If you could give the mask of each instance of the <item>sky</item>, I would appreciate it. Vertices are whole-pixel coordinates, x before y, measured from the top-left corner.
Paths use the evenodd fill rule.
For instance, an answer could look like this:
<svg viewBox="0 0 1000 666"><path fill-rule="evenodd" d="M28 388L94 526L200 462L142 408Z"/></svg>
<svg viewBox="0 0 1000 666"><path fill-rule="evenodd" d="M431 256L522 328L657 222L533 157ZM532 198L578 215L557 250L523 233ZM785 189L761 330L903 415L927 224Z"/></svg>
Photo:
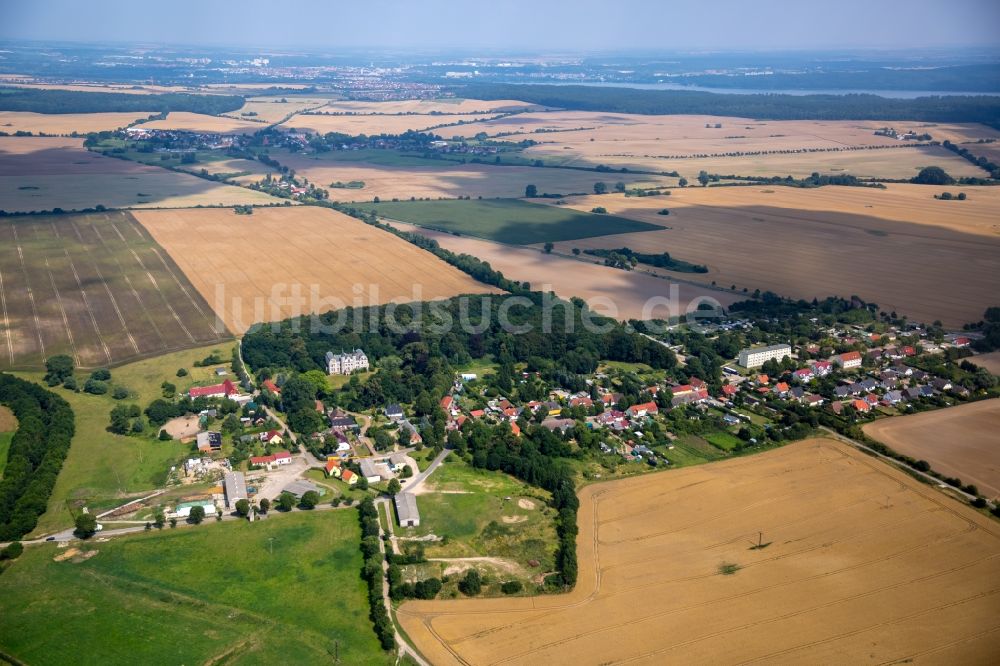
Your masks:
<svg viewBox="0 0 1000 666"><path fill-rule="evenodd" d="M820 3L809 0L599 0L351 0L298 0L289 4L274 0L174 0L148 3L131 0L0 0L4 20L0 26L0 39L207 45L257 47L300 47L304 49L367 48L387 50L483 49L539 52L645 50L781 50L878 48L899 49L962 46L1000 46L1000 0L840 0Z"/></svg>

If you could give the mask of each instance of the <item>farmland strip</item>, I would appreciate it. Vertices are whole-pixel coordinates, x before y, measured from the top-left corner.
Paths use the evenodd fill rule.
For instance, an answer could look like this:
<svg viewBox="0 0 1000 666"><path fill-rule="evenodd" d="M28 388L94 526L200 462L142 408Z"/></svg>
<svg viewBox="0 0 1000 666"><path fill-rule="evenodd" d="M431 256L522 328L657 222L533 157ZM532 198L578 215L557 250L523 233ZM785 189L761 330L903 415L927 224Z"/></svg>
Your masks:
<svg viewBox="0 0 1000 666"><path fill-rule="evenodd" d="M91 306L84 289L77 270L67 248L64 252L76 281L86 308L95 331L97 338L103 349L109 365L112 361L112 357L109 349L101 334L93 309Z"/></svg>
<svg viewBox="0 0 1000 666"><path fill-rule="evenodd" d="M10 326L7 312L6 297L3 285L2 269L0 272L0 306L2 306L3 322L11 366L13 366L14 362L13 343L12 343Z"/></svg>
<svg viewBox="0 0 1000 666"><path fill-rule="evenodd" d="M39 346L42 356L45 357L45 348L41 333L41 327L33 292L31 288L23 256L23 252L18 237L16 228L12 222L11 228L14 238L18 255L25 281L26 292L30 302L35 324L35 331L38 338Z"/></svg>

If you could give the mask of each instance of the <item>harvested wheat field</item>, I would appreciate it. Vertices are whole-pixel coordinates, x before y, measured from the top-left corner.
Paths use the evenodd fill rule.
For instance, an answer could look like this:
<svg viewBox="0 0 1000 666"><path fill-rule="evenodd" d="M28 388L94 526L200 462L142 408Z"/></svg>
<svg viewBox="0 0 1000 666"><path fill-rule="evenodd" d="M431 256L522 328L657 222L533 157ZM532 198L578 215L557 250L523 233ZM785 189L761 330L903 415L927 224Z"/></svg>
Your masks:
<svg viewBox="0 0 1000 666"><path fill-rule="evenodd" d="M0 131L10 134L20 131L53 135L68 135L75 132L81 134L110 130L114 130L128 126L137 120L147 118L156 112L57 114L47 114L28 112L0 111Z"/></svg>
<svg viewBox="0 0 1000 666"><path fill-rule="evenodd" d="M727 287L768 290L795 298L857 295L888 312L894 310L921 321L941 320L949 327L980 320L985 309L996 302L995 276L1000 273L1000 189L987 187L948 188L891 184L884 190L853 187L793 188L779 187L733 187L673 189L670 197L589 196L572 200L571 205L581 211L604 205L611 214L663 225L665 230L593 238L557 244L557 250L628 247L639 252L669 252L684 260L709 266L709 273L694 280L714 280ZM967 201L938 201L932 197L943 189L967 192ZM666 217L656 213L665 207L671 212Z"/></svg>
<svg viewBox="0 0 1000 666"><path fill-rule="evenodd" d="M392 226L434 239L444 248L459 253L467 253L487 262L510 279L530 282L532 289L554 292L562 298L580 297L597 313L620 319L664 319L694 310L703 299L711 305L713 299L725 307L742 298L730 293L676 280L669 280L636 272L630 272L580 260L544 253L531 247L515 247L494 242L449 234L398 222L391 221Z"/></svg>
<svg viewBox="0 0 1000 666"><path fill-rule="evenodd" d="M540 109L537 105L516 100L493 100L489 101L459 98L439 98L441 99L408 100L377 102L340 100L331 102L328 109L333 112L363 115L382 114L392 115L405 114L459 114L482 113L491 114Z"/></svg>
<svg viewBox="0 0 1000 666"><path fill-rule="evenodd" d="M243 107L235 111L221 115L233 118L265 124L278 123L290 115L313 109L318 109L329 101L323 98L267 96L248 98Z"/></svg>
<svg viewBox="0 0 1000 666"><path fill-rule="evenodd" d="M450 664L775 663L804 664L916 662L994 664L1000 641L1000 525L850 447L827 439L811 439L758 455L587 487L580 492L579 583L569 595L513 599L407 602L396 612L403 628L427 659L438 666Z"/></svg>
<svg viewBox="0 0 1000 666"><path fill-rule="evenodd" d="M281 125L281 127L325 134L329 132L337 132L352 135L402 134L408 131L430 130L436 134L449 137L453 135L451 126L460 127L459 123L464 123L494 117L495 114L452 114L430 115L421 114L389 115L372 114L360 115L324 115L329 109L325 108L315 114L301 114L293 117Z"/></svg>
<svg viewBox="0 0 1000 666"><path fill-rule="evenodd" d="M170 112L165 119L152 121L143 125L143 129L156 130L174 130L196 132L228 134L251 133L259 131L262 127L262 123L223 116L217 116L186 112Z"/></svg>
<svg viewBox="0 0 1000 666"><path fill-rule="evenodd" d="M350 217L323 207L291 207L257 208L251 216L235 215L232 209L135 211L136 217L163 246L230 329L241 334L255 322L275 321L302 314L321 313L348 306L431 300L464 294L494 291L432 255L395 236Z"/></svg>
<svg viewBox="0 0 1000 666"><path fill-rule="evenodd" d="M24 212L58 209L80 210L102 205L108 207L161 207L207 205L263 204L280 201L264 193L211 181L157 167L105 156L83 149L83 139L48 137L0 137L0 209L10 212Z"/></svg>
<svg viewBox="0 0 1000 666"><path fill-rule="evenodd" d="M928 412L878 420L863 427L864 433L898 452L929 463L934 470L948 477L960 478L964 484L974 484L985 497L1000 498L1000 399L991 399Z"/></svg>
<svg viewBox="0 0 1000 666"><path fill-rule="evenodd" d="M481 131L511 141L531 139L540 143L525 150L524 156L568 165L591 166L600 164L661 172L676 170L690 179L701 170L726 175L808 175L814 172L897 178L915 176L916 168L934 163L959 176L984 176L985 172L942 148L919 148L909 143L873 133L886 125L930 133L934 141L952 137L1000 138L1000 132L977 124L939 126L901 121L758 121L744 118L683 115L658 116L570 111L553 111L522 114L458 127L452 133L470 137Z"/></svg>
<svg viewBox="0 0 1000 666"><path fill-rule="evenodd" d="M535 184L540 193L583 193L593 191L594 182L608 179L605 174L576 170L476 164L459 164L454 162L422 160L429 166L402 166L375 164L370 162L350 162L293 154L277 156L279 162L322 188L336 182L362 181L365 187L359 189L330 189L331 200L364 202L377 196L384 200L395 198L403 199L472 196L509 198L522 197L528 184ZM631 186L645 187L656 186L665 187L676 183L676 179L636 174L615 174L612 183L620 180Z"/></svg>

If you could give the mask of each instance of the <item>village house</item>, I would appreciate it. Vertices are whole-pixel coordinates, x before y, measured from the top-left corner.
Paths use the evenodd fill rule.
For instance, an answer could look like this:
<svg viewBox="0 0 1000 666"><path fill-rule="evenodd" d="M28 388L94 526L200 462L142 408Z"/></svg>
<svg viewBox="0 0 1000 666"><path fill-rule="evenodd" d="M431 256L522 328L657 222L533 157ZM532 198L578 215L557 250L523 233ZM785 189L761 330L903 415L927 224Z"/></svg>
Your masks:
<svg viewBox="0 0 1000 666"><path fill-rule="evenodd" d="M200 397L210 398L223 397L228 398L239 394L239 390L231 380L227 379L221 384L199 387L193 387L189 390L188 394L192 399Z"/></svg>
<svg viewBox="0 0 1000 666"><path fill-rule="evenodd" d="M836 355L832 358L833 363L845 370L859 368L862 364L862 357L859 351L852 351Z"/></svg>
<svg viewBox="0 0 1000 666"><path fill-rule="evenodd" d="M739 365L745 368L749 369L762 366L766 361L773 360L779 361L784 358L791 356L791 346L787 344L776 344L762 347L744 349L739 352L738 361Z"/></svg>
<svg viewBox="0 0 1000 666"><path fill-rule="evenodd" d="M340 477L342 472L341 463L339 458L330 456L328 458L324 468L327 477Z"/></svg>
<svg viewBox="0 0 1000 666"><path fill-rule="evenodd" d="M221 451L222 445L222 440L221 433L209 431L210 432L201 432L196 435L196 441L197 449L201 452L208 453Z"/></svg>
<svg viewBox="0 0 1000 666"><path fill-rule="evenodd" d="M226 507L230 509L235 508L235 503L239 500L248 498L246 487L245 477L242 472L227 472L224 476L223 486L224 490Z"/></svg>
<svg viewBox="0 0 1000 666"><path fill-rule="evenodd" d="M640 403L642 404L633 405L626 409L626 414L631 418L640 418L653 415L658 413L658 407L655 402Z"/></svg>

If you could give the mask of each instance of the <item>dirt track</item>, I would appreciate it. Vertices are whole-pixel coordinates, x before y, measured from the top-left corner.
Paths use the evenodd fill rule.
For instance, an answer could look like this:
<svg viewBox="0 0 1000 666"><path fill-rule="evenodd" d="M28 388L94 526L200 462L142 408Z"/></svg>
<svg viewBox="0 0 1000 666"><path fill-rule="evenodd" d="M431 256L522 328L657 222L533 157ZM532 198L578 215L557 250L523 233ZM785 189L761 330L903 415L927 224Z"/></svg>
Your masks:
<svg viewBox="0 0 1000 666"><path fill-rule="evenodd" d="M990 663L1000 647L1000 564L1000 530L996 523L846 445L815 438L760 455L588 487L581 491L578 586L569 595L511 599L408 602L397 612L404 629L427 658L435 664L642 663L880 663L910 659L944 663ZM718 573L723 562L740 566L732 576ZM767 547L753 551L760 530Z"/></svg>

